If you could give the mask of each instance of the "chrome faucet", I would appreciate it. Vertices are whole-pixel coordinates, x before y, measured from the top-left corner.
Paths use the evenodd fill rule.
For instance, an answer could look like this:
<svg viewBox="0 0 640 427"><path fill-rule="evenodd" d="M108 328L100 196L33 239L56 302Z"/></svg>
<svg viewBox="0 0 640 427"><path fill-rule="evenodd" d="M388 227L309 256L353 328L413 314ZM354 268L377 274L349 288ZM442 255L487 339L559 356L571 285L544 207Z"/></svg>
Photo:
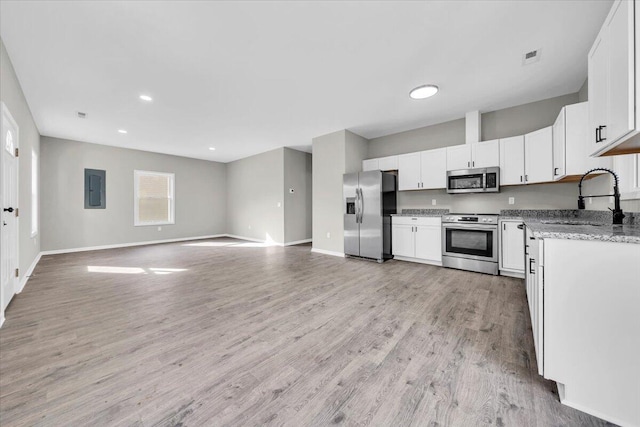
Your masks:
<svg viewBox="0 0 640 427"><path fill-rule="evenodd" d="M613 214L613 225L622 224L623 219L625 216L620 206L620 196L618 184L618 177L612 170L604 168L594 168L585 173L580 179L579 186L578 209L583 210L585 207L584 197L582 195L582 183L585 177L595 171L602 171L610 173L614 178L613 194L584 196L587 197L607 197L614 196L614 209L609 208Z"/></svg>

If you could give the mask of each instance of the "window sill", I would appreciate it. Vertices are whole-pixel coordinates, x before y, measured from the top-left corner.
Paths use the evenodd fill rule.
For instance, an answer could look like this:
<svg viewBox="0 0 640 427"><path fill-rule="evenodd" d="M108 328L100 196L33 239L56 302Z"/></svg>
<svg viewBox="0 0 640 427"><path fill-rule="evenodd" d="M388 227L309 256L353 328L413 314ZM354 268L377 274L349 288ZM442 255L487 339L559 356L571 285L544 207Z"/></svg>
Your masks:
<svg viewBox="0 0 640 427"><path fill-rule="evenodd" d="M175 221L171 222L158 222L138 223L134 223L135 228L136 227L153 226L175 225Z"/></svg>

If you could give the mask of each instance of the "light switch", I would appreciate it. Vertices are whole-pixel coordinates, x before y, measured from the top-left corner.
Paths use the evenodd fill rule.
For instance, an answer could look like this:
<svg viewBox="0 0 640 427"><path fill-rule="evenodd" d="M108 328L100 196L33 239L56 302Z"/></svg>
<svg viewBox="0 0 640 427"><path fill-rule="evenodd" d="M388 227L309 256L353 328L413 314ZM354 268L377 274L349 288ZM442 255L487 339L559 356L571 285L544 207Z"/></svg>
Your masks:
<svg viewBox="0 0 640 427"><path fill-rule="evenodd" d="M330 232L327 232L326 235L327 239L330 239L331 235L330 236Z"/></svg>
<svg viewBox="0 0 640 427"><path fill-rule="evenodd" d="M510 205L514 205L515 203L515 197L509 197L508 200L508 204Z"/></svg>
<svg viewBox="0 0 640 427"><path fill-rule="evenodd" d="M281 202L278 202L277 205L278 208L282 207L281 206Z"/></svg>
<svg viewBox="0 0 640 427"><path fill-rule="evenodd" d="M436 205L437 203L436 199L432 199L432 205Z"/></svg>

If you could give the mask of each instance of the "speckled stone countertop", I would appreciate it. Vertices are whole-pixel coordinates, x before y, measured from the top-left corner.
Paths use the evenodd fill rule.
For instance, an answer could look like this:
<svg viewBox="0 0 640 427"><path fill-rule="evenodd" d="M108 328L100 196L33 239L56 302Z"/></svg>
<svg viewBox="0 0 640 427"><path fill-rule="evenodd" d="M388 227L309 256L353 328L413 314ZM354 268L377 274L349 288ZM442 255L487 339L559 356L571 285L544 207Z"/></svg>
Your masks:
<svg viewBox="0 0 640 427"><path fill-rule="evenodd" d="M611 225L612 214L608 211L557 210L553 211L543 210L524 210L520 211L510 210L502 210L500 219L522 219L535 237L546 238L597 241L603 241L640 244L640 213L625 212L624 225Z"/></svg>
<svg viewBox="0 0 640 427"><path fill-rule="evenodd" d="M392 214L392 216L401 216L422 217L435 217L445 215L449 213L449 209L403 209L401 213L397 214Z"/></svg>

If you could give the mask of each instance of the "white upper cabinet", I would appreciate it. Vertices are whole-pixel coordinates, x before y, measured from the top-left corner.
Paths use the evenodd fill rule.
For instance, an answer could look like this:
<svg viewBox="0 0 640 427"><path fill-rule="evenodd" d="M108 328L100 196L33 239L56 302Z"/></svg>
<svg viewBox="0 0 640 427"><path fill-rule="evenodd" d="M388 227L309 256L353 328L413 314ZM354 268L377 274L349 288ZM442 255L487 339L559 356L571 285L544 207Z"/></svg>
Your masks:
<svg viewBox="0 0 640 427"><path fill-rule="evenodd" d="M398 156L398 191L421 189L421 153L416 153L404 154Z"/></svg>
<svg viewBox="0 0 640 427"><path fill-rule="evenodd" d="M479 168L494 167L499 165L500 152L499 141L498 139L495 140L485 141L472 144L472 153L471 166L475 168Z"/></svg>
<svg viewBox="0 0 640 427"><path fill-rule="evenodd" d="M565 106L561 111L553 127L553 171L555 180L561 180L570 177L580 176L595 167L611 168L612 162L610 157L590 157L590 147L588 135L588 123L589 111L587 102Z"/></svg>
<svg viewBox="0 0 640 427"><path fill-rule="evenodd" d="M363 160L363 171L377 170L386 171L398 170L398 156L387 156L389 157L377 158L373 159Z"/></svg>
<svg viewBox="0 0 640 427"><path fill-rule="evenodd" d="M446 162L447 170L467 169L471 168L471 144L464 144L460 145L452 146L446 148Z"/></svg>
<svg viewBox="0 0 640 427"><path fill-rule="evenodd" d="M517 136L513 137L500 139L500 185L519 185L524 184L525 166L524 136Z"/></svg>
<svg viewBox="0 0 640 427"><path fill-rule="evenodd" d="M553 181L553 146L552 127L550 126L525 135L525 183L530 184L548 182Z"/></svg>
<svg viewBox="0 0 640 427"><path fill-rule="evenodd" d="M445 148L431 150L420 152L421 160L421 188L426 189L435 189L446 188L446 173L447 149Z"/></svg>
<svg viewBox="0 0 640 427"><path fill-rule="evenodd" d="M378 161L378 165L380 170L383 171L387 171L398 170L398 156L389 156L387 157L379 158Z"/></svg>
<svg viewBox="0 0 640 427"><path fill-rule="evenodd" d="M639 100L634 83L640 75L640 65L636 67L635 58L640 50L640 44L634 26L634 14L640 18L640 12L636 6L636 1L616 0L613 5L588 55L589 125L588 135L591 142L590 153L597 155L618 153L623 151L640 152L640 143L637 138L628 139L639 133L636 106Z"/></svg>
<svg viewBox="0 0 640 427"><path fill-rule="evenodd" d="M627 155L614 156L614 170L618 176L619 180L619 191L623 200L630 199L640 199L640 154L628 154Z"/></svg>
<svg viewBox="0 0 640 427"><path fill-rule="evenodd" d="M369 159L367 160L363 160L363 171L379 170L379 159Z"/></svg>

